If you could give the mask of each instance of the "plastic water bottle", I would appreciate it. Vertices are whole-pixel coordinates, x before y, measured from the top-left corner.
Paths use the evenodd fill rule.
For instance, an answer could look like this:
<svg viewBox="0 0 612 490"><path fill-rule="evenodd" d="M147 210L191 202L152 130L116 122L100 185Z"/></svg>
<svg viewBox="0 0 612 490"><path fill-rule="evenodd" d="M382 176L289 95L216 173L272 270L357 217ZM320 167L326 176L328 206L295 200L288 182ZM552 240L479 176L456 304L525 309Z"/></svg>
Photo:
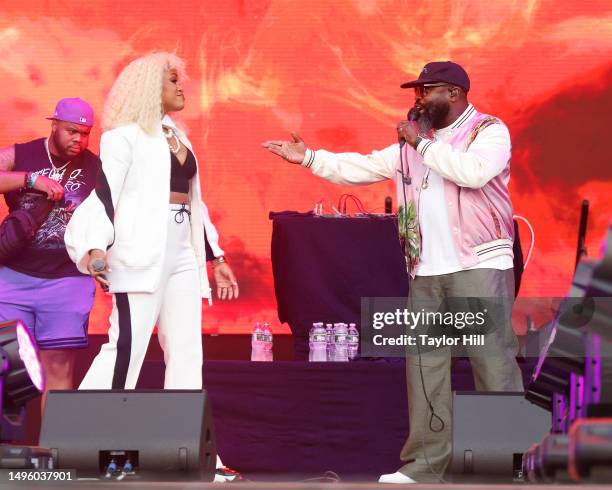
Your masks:
<svg viewBox="0 0 612 490"><path fill-rule="evenodd" d="M251 361L264 361L264 344L265 342L263 329L262 328L260 322L256 322L255 327L252 333L252 342Z"/></svg>
<svg viewBox="0 0 612 490"><path fill-rule="evenodd" d="M314 337L317 327L318 323L313 323L313 324L309 332L309 359L308 357L309 363L313 361L314 352L315 348L314 343Z"/></svg>
<svg viewBox="0 0 612 490"><path fill-rule="evenodd" d="M327 323L326 326L326 356L328 361L333 361L333 327L331 323Z"/></svg>
<svg viewBox="0 0 612 490"><path fill-rule="evenodd" d="M346 323L337 323L333 330L333 357L334 361L339 362L346 362L349 360L348 355L348 345L347 343L348 331Z"/></svg>
<svg viewBox="0 0 612 490"><path fill-rule="evenodd" d="M310 332L309 341L310 352L309 353L309 362L323 362L327 361L327 339L326 330L323 326L323 322L312 323L314 324Z"/></svg>
<svg viewBox="0 0 612 490"><path fill-rule="evenodd" d="M359 345L359 332L357 328L355 323L350 323L348 330L347 342L348 348L348 356L350 360L354 360L358 357Z"/></svg>
<svg viewBox="0 0 612 490"><path fill-rule="evenodd" d="M270 324L266 322L263 327L264 345L264 361L273 362L273 335L270 326Z"/></svg>

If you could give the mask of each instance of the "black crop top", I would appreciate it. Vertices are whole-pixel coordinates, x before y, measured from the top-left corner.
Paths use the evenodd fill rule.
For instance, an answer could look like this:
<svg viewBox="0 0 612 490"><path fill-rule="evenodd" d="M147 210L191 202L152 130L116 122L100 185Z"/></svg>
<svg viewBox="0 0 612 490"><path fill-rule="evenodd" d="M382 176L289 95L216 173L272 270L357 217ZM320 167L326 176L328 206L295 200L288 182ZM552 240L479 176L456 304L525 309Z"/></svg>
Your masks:
<svg viewBox="0 0 612 490"><path fill-rule="evenodd" d="M171 153L171 169L170 192L188 193L189 189L189 181L196 173L196 163L195 158L191 151L187 148L187 156L184 164L181 164L175 154Z"/></svg>

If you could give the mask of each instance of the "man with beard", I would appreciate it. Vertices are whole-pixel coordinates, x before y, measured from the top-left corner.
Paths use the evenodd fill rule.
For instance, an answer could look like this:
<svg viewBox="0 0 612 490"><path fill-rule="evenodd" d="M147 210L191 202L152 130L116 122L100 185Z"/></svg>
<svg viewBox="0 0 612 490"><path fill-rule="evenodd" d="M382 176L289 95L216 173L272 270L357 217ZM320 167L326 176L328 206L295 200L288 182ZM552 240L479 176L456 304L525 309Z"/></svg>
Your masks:
<svg viewBox="0 0 612 490"><path fill-rule="evenodd" d="M512 207L508 189L511 148L509 133L505 125L497 118L479 112L466 100L471 83L463 67L450 61L439 61L426 64L417 80L405 83L401 87L415 89L415 105L407 119L396 126L400 143L367 155L310 150L296 133L291 141L268 140L262 146L290 162L310 168L313 173L332 182L345 185L371 183L392 178L397 184L400 229L411 277L410 301L412 305L427 304L437 305L451 298L502 298L510 304L514 295ZM438 481L446 470L451 454L451 418L450 349L446 347L437 350L407 355L407 384L409 407L410 434L399 456L405 464L396 473L380 476L379 483L406 483ZM523 391L522 376L515 357L518 350L518 342L511 325L511 308L506 308L486 336L486 352L469 351L477 389L489 391Z"/></svg>
<svg viewBox="0 0 612 490"><path fill-rule="evenodd" d="M36 338L46 379L46 389L71 389L76 348L86 348L88 320L95 293L95 283L91 277L81 274L67 254L64 242L64 231L73 211L93 190L100 165L99 158L87 149L93 118L93 110L89 104L77 97L59 100L51 120L51 136L0 149L0 189L11 212L20 209L34 209L41 197L54 201L54 205L28 246L8 259L0 268L0 322L20 319Z"/></svg>

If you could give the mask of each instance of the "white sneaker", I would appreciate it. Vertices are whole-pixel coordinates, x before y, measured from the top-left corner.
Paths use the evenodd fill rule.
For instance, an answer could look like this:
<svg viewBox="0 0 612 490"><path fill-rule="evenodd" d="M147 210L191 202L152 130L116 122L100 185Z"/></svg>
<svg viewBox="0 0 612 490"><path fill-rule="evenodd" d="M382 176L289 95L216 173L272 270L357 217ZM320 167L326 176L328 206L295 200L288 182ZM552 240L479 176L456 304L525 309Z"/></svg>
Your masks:
<svg viewBox="0 0 612 490"><path fill-rule="evenodd" d="M379 483L400 484L406 484L417 483L416 481L400 472L396 472L392 474L387 474L381 475L378 481Z"/></svg>
<svg viewBox="0 0 612 490"><path fill-rule="evenodd" d="M222 468L217 468L213 482L216 483L226 483L238 481L242 480L242 477L239 472L224 467Z"/></svg>

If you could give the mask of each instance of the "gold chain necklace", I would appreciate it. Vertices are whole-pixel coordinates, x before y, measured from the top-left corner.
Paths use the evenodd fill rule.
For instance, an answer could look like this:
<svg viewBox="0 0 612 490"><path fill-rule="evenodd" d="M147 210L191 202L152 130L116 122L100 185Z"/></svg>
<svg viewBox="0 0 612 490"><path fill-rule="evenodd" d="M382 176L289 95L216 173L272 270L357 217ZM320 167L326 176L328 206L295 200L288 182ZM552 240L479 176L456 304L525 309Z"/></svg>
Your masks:
<svg viewBox="0 0 612 490"><path fill-rule="evenodd" d="M163 126L162 128L165 138L166 136L167 141L170 151L174 154L178 154L181 148L180 141L176 135L173 129L169 127ZM176 147L174 147L171 141L172 139Z"/></svg>

